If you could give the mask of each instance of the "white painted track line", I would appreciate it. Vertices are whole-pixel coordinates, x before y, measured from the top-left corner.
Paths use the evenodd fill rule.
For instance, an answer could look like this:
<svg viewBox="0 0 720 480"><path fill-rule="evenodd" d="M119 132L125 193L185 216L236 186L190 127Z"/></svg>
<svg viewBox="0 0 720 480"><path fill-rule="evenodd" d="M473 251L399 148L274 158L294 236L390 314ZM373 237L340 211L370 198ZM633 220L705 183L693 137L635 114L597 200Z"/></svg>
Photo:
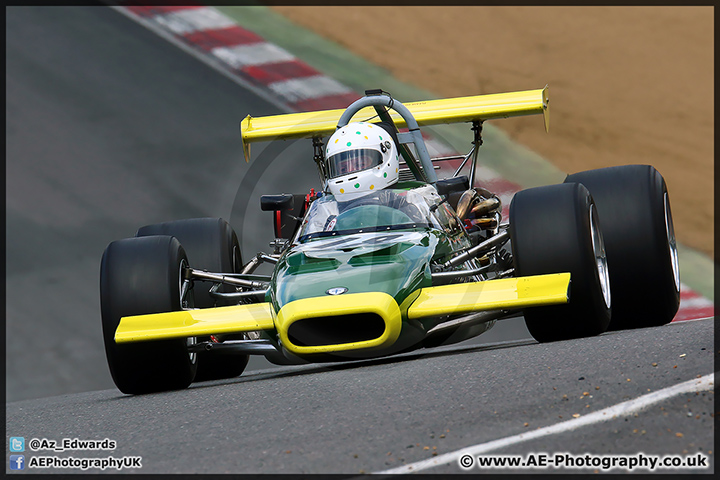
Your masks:
<svg viewBox="0 0 720 480"><path fill-rule="evenodd" d="M468 447L441 455L430 459L378 472L372 474L392 474L415 473L442 465L457 464L459 473L464 470L458 465L458 459L464 454L475 456L510 446L530 440L574 430L578 428L630 415L643 410L654 404L664 401L681 394L712 390L714 386L714 373L688 381L600 410L584 416L532 431Z"/></svg>

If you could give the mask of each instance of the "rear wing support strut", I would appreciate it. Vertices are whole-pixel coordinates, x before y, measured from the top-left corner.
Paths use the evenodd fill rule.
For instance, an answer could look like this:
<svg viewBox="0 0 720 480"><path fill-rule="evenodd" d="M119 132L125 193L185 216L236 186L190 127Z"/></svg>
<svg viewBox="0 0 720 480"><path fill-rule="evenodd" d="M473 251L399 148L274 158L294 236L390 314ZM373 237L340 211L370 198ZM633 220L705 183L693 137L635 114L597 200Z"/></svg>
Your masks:
<svg viewBox="0 0 720 480"><path fill-rule="evenodd" d="M479 148L483 143L482 136L482 129L483 123L482 121L474 120L471 128L474 134L474 138L472 144L472 160L470 172L469 184L470 188L473 188L475 183L475 177L477 161L478 160Z"/></svg>

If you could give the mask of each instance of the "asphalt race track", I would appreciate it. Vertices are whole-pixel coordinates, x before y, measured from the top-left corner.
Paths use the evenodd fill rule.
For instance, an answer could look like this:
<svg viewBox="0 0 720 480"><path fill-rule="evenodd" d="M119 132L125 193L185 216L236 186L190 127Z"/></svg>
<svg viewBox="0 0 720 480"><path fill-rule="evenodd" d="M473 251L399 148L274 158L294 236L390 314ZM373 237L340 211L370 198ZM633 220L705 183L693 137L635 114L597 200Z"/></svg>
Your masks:
<svg viewBox="0 0 720 480"><path fill-rule="evenodd" d="M531 342L453 348L355 364L285 367L251 373L232 380L194 384L189 390L141 396L124 396L115 389L10 403L7 407L7 434L28 439L112 439L118 443L114 452L40 452L36 454L81 458L142 456L142 473L370 473L426 459L472 445L527 432L567 420L712 372L713 321L696 321L650 329L607 334L595 338L541 345ZM679 395L634 415L508 447L493 453L512 454L539 453L681 455L713 452L713 393ZM458 465L449 465L428 473L460 473Z"/></svg>
<svg viewBox="0 0 720 480"><path fill-rule="evenodd" d="M540 345L529 339L521 323L512 320L481 337L486 344L453 346L380 360L343 364L276 367L258 360L238 379L194 384L188 390L133 397L115 390L106 365L100 326L98 277L101 254L110 241L133 235L141 225L180 218L219 216L229 220L240 237L245 257L267 250L273 232L268 213L258 211L262 193L302 192L318 185L308 142L287 142L253 150L253 164L243 163L237 122L247 114L281 114L281 108L261 98L108 7L6 8L6 176L7 224L6 435L42 439L113 439L118 445L113 451L24 452L27 458L42 455L82 458L142 456L142 473L366 473L377 472L566 421L713 373L713 319L683 322L658 328L605 334L601 337ZM556 453L709 455L710 472L714 471L713 391L674 396L638 413L496 450L498 454ZM445 465L428 473L460 473L458 465Z"/></svg>

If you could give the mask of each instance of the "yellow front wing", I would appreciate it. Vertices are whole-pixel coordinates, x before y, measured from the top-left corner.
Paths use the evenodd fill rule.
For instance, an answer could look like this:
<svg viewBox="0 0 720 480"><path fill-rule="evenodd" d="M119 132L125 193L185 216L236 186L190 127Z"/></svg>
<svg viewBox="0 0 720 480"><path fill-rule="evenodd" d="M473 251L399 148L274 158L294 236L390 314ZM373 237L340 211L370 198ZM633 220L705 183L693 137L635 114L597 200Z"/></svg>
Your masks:
<svg viewBox="0 0 720 480"><path fill-rule="evenodd" d="M115 343L124 343L175 338L182 338L215 334L224 334L273 329L274 325L270 303L252 304L182 311L122 317L115 335Z"/></svg>
<svg viewBox="0 0 720 480"><path fill-rule="evenodd" d="M402 311L406 309L407 318L414 319L489 310L522 308L567 303L569 299L570 273L553 274L493 280L422 288L409 296L415 300L398 306L394 299L385 293L375 292L348 294L335 297L320 297L303 299L288 303L276 315L270 303L263 303L122 317L114 337L117 343L125 343L266 330L276 330L287 348L296 353L312 353L338 351L354 348L376 348L393 342L400 336ZM384 334L376 339L352 345L298 346L293 345L287 334L291 324L305 318L350 315L365 312L373 313L383 318L386 326Z"/></svg>
<svg viewBox="0 0 720 480"><path fill-rule="evenodd" d="M418 297L408 309L408 318L414 319L449 314L459 314L487 310L519 308L567 303L569 299L570 273L553 274L501 279L423 288Z"/></svg>

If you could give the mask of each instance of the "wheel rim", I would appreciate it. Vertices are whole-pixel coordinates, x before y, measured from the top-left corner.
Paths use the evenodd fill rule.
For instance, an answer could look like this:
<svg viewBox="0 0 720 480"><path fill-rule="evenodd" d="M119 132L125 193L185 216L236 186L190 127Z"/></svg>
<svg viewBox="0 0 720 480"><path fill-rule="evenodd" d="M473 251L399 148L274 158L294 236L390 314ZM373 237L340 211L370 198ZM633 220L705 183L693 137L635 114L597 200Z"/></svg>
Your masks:
<svg viewBox="0 0 720 480"><path fill-rule="evenodd" d="M197 341L196 337L188 337L186 340L186 344L188 348L197 343ZM193 364L196 362L197 357L197 353L195 352L188 351L188 354L190 359L190 363Z"/></svg>
<svg viewBox="0 0 720 480"><path fill-rule="evenodd" d="M188 348L188 353L191 365L195 363L197 358L197 353L189 350L189 347L197 343L196 337L188 337L186 340L186 345ZM179 287L180 298L182 302L183 282L183 274L182 276L183 269L187 267L187 262L183 258L180 263L180 270L179 282L178 289Z"/></svg>
<svg viewBox="0 0 720 480"><path fill-rule="evenodd" d="M665 223L666 231L670 254L671 264L673 272L673 277L676 290L680 291L680 281L679 266L677 246L671 212L670 209L669 198L666 191L664 194L664 205Z"/></svg>
<svg viewBox="0 0 720 480"><path fill-rule="evenodd" d="M608 270L607 258L603 239L597 221L594 204L590 206L590 223L592 239L592 245L596 268L602 292L603 298L607 308L610 308L611 304L610 282Z"/></svg>

